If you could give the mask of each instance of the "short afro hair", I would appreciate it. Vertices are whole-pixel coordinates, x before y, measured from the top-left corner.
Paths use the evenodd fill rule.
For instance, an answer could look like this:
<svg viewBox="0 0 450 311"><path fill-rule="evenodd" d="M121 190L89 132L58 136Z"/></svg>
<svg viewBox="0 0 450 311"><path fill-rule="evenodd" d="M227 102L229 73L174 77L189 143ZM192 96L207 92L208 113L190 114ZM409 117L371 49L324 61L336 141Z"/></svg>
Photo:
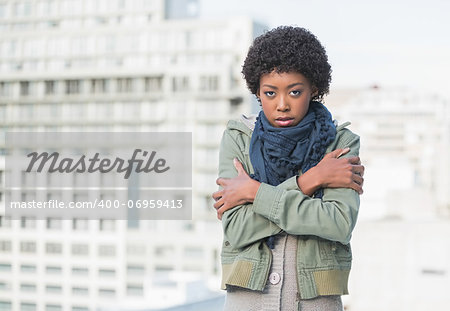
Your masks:
<svg viewBox="0 0 450 311"><path fill-rule="evenodd" d="M287 26L281 26L273 29L256 38L249 50L243 66L242 73L249 89L255 95L258 93L261 76L274 70L279 73L292 72L297 72L303 74L318 91L313 100L322 100L324 95L328 93L331 80L331 69L326 52L324 48L316 37L309 31L303 28Z"/></svg>

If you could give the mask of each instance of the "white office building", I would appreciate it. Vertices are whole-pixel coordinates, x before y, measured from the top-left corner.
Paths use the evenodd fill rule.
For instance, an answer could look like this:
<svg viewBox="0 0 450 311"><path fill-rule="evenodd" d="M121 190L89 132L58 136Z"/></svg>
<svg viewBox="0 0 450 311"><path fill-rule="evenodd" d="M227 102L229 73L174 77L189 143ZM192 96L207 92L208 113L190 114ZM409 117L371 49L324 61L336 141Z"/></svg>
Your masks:
<svg viewBox="0 0 450 311"><path fill-rule="evenodd" d="M364 90L343 90L334 92L327 101L338 119L352 121L351 129L361 136L361 157L366 169L365 192L361 199L364 207L361 211L363 216L377 217L392 216L404 218L445 216L450 214L450 138L450 100L438 96L414 90L372 87Z"/></svg>
<svg viewBox="0 0 450 311"><path fill-rule="evenodd" d="M446 290L450 285L450 250L448 240L450 229L450 146L450 100L413 90L372 87L367 89L337 90L326 101L339 120L352 122L351 129L361 136L361 159L366 168L365 173L364 193L361 197L360 217L352 237L352 246L354 257L349 287L350 295L344 299L348 310L436 310L446 309L450 302Z"/></svg>
<svg viewBox="0 0 450 311"><path fill-rule="evenodd" d="M211 193L217 189L215 183L220 138L227 120L252 109L253 101L242 80L240 71L248 46L255 35L263 31L263 27L246 18L232 18L216 20L201 20L197 18L199 7L194 0L0 0L0 152L0 204L3 211L5 202L5 171L4 156L7 151L4 138L6 131L99 131L138 132L191 131L193 135L193 221L143 221L131 224L127 221L50 218L42 221L31 218L12 220L4 215L0 216L0 310L35 310L42 311L71 310L111 310L131 306L142 309L151 307L154 283L165 272L193 272L206 277L218 277L221 236L221 226L212 209ZM219 288L219 280L212 286ZM165 286L176 286L169 282Z"/></svg>

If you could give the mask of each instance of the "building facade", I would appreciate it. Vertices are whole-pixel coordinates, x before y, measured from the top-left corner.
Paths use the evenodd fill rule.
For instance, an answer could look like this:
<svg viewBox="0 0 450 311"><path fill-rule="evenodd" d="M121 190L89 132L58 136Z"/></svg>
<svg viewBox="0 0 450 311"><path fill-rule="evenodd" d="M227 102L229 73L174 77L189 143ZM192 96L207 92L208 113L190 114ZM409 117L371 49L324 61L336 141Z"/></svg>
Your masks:
<svg viewBox="0 0 450 311"><path fill-rule="evenodd" d="M193 221L141 221L137 223L107 219L64 219L50 218L43 221L31 218L12 220L3 214L0 219L0 310L92 310L119 308L119 302L133 302L140 308L150 305L152 293L147 292L154 277L171 271L190 271L209 277L218 277L221 227L212 208L211 193L216 190L215 181L217 173L218 151L221 134L228 120L252 109L252 99L243 82L240 71L248 47L255 35L265 28L246 18L232 18L206 21L197 19L198 9L197 1L131 0L0 0L0 166L0 204L4 211L6 169L3 156L7 153L4 136L7 131L82 132L163 132L168 131L193 132Z"/></svg>
<svg viewBox="0 0 450 311"><path fill-rule="evenodd" d="M447 236L450 228L450 198L448 190L450 186L450 103L447 99L414 90L373 87L367 89L335 90L327 101L338 120L352 122L350 128L361 136L360 156L365 168L364 193L361 197L360 216L352 237L352 246L354 257L349 287L350 296L343 297L347 310L402 310L445 309L450 301L444 290L450 285L450 250Z"/></svg>
<svg viewBox="0 0 450 311"><path fill-rule="evenodd" d="M414 90L372 87L367 89L335 91L327 101L338 119L342 121L350 120L352 129L361 136L361 158L366 168L364 194L361 198L361 214L378 218L388 216L404 218L442 217L450 214L450 149L450 103L448 99Z"/></svg>

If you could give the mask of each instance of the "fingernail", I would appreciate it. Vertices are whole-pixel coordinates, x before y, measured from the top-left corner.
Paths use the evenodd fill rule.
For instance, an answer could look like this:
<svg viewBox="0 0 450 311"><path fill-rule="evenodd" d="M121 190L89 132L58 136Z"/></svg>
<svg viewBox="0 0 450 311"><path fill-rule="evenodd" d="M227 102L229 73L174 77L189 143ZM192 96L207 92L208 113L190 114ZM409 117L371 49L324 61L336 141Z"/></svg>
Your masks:
<svg viewBox="0 0 450 311"><path fill-rule="evenodd" d="M351 148L347 147L345 148L341 151L337 157L339 158L341 156L350 150L350 149Z"/></svg>

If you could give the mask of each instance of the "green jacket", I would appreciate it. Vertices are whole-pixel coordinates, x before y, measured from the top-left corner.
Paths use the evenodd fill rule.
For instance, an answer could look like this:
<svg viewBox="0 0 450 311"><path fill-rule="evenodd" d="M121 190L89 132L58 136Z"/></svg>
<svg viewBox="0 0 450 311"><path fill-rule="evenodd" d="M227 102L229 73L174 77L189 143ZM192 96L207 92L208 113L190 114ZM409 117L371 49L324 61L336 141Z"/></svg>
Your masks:
<svg viewBox="0 0 450 311"><path fill-rule="evenodd" d="M300 299L308 299L323 295L339 295L348 294L347 286L352 257L350 243L351 234L356 222L359 206L359 196L356 191L346 188L324 189L323 199L314 199L302 193L298 187L295 176L276 186L262 183L252 204L236 206L223 214L222 221L224 236L221 255L222 265L222 289L229 285L262 291L266 284L272 260L272 252L263 239L282 232L298 236L297 259L297 280ZM238 176L233 164L233 158L237 157L249 174L254 172L249 157L249 150L253 121L243 118L243 120L230 120L221 140L219 167L219 177L230 178ZM335 141L327 148L327 153L338 148L350 147L350 151L345 157L359 155L359 137L346 128L347 123L337 127L337 135Z"/></svg>

